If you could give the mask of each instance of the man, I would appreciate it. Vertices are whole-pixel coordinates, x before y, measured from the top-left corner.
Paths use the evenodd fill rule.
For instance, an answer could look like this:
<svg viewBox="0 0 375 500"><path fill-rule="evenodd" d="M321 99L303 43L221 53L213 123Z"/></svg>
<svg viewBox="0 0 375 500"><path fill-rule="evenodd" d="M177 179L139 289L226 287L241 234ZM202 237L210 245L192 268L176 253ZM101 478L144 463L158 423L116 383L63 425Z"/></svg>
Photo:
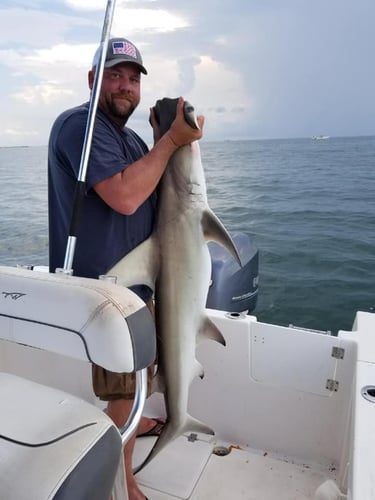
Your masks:
<svg viewBox="0 0 375 500"><path fill-rule="evenodd" d="M191 128L185 121L183 115L183 98L179 100L176 118L169 131L159 138L157 128L152 112L150 118L157 141L150 151L140 137L125 125L140 101L141 74L147 75L139 50L127 39L116 38L109 41L86 179L86 189L73 263L74 275L96 278L105 273L125 255L149 236L153 227L156 203L155 190L171 156L177 148L201 138L203 132ZM49 143L48 164L50 272L54 272L57 267L63 267L74 196L88 114L88 103L61 113L52 127ZM123 374L118 375L93 366L93 385L95 393L103 400L108 401L107 413L119 427L124 425L132 409L134 394L134 377ZM126 478L130 500L144 500L145 496L140 490L132 473L132 454L135 442L134 437L125 448ZM132 288L147 304L151 305L151 291L145 285ZM100 47L94 57L92 68L88 74L89 89L92 89L100 54ZM138 433L147 432L156 422L143 418ZM202 130L204 117L198 117L198 122Z"/></svg>

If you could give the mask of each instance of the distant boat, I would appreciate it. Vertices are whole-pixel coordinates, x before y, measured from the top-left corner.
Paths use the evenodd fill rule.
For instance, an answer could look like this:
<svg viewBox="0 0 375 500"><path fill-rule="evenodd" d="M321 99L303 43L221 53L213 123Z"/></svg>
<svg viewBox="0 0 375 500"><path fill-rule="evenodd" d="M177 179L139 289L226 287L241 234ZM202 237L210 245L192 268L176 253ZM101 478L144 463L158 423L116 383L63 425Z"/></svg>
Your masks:
<svg viewBox="0 0 375 500"><path fill-rule="evenodd" d="M315 140L325 140L330 138L330 136L323 135L319 135L317 136L313 136L312 139Z"/></svg>

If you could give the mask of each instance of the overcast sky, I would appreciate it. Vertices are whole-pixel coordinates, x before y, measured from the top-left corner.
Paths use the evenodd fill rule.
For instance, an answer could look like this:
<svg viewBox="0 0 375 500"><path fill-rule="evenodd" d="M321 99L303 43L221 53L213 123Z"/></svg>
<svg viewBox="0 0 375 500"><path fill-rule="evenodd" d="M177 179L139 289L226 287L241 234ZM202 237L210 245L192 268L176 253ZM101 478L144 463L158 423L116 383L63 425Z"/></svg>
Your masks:
<svg viewBox="0 0 375 500"><path fill-rule="evenodd" d="M205 140L261 138L307 137L315 135L345 136L350 135L375 135L375 0L156 0L134 1L117 0L112 35L128 37L140 48L149 75L142 78L142 103L128 123L150 143L151 135L148 123L148 111L157 98L183 95L206 117ZM106 4L106 0L2 0L0 10L0 89L0 146L46 144L53 120L63 110L88 100L87 72L100 39Z"/></svg>

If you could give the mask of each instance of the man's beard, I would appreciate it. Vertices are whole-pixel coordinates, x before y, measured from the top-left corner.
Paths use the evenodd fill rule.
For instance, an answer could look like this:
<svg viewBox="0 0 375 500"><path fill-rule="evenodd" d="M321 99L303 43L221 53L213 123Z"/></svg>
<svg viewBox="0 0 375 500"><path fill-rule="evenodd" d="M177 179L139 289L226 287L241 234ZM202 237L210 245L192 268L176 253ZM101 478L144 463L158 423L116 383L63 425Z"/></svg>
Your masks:
<svg viewBox="0 0 375 500"><path fill-rule="evenodd" d="M112 100L107 99L106 101L108 113L112 116L118 118L122 120L126 123L126 122L132 114L137 107L130 101L117 95L117 99L122 99L126 101L129 105L126 110L125 108L116 102L116 97L111 99Z"/></svg>

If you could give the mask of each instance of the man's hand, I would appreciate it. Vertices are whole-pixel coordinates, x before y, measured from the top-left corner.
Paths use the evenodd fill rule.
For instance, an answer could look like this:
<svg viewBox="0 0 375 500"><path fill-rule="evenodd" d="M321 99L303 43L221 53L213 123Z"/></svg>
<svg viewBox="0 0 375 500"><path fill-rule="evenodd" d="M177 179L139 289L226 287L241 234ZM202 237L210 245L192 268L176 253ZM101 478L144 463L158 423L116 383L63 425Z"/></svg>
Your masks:
<svg viewBox="0 0 375 500"><path fill-rule="evenodd" d="M204 118L203 116L197 116L197 122L199 126L199 129L195 129L190 126L186 121L184 115L183 109L184 105L184 99L180 96L177 106L176 117L172 124L170 129L167 133L175 146L179 147L190 143L201 138L203 134Z"/></svg>

